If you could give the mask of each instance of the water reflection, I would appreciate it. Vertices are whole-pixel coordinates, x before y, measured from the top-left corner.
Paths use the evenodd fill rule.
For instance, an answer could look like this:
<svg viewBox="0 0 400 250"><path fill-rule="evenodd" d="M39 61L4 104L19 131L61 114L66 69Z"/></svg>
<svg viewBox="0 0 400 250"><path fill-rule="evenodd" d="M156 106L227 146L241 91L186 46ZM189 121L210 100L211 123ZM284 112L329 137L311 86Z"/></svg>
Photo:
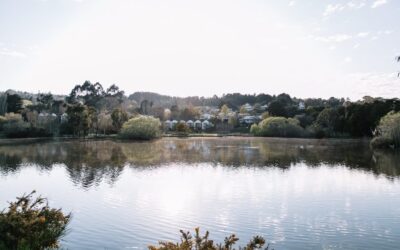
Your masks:
<svg viewBox="0 0 400 250"><path fill-rule="evenodd" d="M148 142L122 142L109 140L93 141L73 141L36 143L21 145L0 146L0 174L9 175L17 172L22 168L33 165L43 171L51 170L56 164L63 164L73 182L84 187L88 187L98 184L104 179L112 185L121 174L125 166L140 169L146 169L167 165L171 163L200 164L206 163L231 167L245 166L250 167L275 167L286 169L295 164L303 162L310 167L320 166L321 164L334 166L341 165L354 169L359 169L371 172L377 175L384 175L388 178L394 178L400 175L400 154L391 152L371 151L368 146L368 142L356 140L349 141L333 140L320 141L316 140L281 139L249 138L212 138L176 139L172 138Z"/></svg>

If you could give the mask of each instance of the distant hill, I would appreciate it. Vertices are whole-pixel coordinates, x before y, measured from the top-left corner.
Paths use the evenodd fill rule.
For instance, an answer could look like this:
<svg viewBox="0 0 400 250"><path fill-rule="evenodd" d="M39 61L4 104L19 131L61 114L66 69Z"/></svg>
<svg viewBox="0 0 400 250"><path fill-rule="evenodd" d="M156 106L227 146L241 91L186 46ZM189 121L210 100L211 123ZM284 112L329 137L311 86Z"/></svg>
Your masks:
<svg viewBox="0 0 400 250"><path fill-rule="evenodd" d="M145 100L152 102L154 107L170 107L174 105L181 107L185 107L190 105L195 106L218 106L220 103L220 98L216 97L207 98L195 96L191 97L178 97L163 95L157 93L149 92L136 92L128 96L128 98L135 101L139 104Z"/></svg>

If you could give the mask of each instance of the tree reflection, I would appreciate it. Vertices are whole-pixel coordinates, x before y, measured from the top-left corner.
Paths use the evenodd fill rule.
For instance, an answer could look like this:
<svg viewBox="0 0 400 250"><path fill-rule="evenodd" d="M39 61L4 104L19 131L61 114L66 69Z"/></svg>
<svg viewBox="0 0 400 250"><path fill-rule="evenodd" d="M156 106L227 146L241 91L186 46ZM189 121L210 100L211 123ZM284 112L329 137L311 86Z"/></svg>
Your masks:
<svg viewBox="0 0 400 250"><path fill-rule="evenodd" d="M359 141L286 139L246 138L212 138L176 139L172 138L146 142L121 142L112 140L49 142L20 145L0 146L0 174L5 175L13 174L25 166L32 165L43 171L51 170L55 165L64 165L72 181L76 184L87 188L104 180L112 184L118 179L125 167L145 169L162 166L174 163L179 163L192 165L204 163L229 167L255 167L259 168L272 167L287 169L297 164L305 164L310 167L317 167L322 165L335 166L339 165L354 169L361 169L379 175L384 175L390 178L394 178L400 176L400 154L391 152L375 151L370 150L367 142Z"/></svg>

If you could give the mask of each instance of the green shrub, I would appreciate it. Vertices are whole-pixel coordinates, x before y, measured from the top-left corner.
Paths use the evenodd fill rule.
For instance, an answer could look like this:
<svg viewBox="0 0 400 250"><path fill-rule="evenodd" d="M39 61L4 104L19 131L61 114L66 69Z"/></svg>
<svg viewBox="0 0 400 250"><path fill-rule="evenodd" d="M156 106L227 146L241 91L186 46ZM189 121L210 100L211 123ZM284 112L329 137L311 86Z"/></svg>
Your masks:
<svg viewBox="0 0 400 250"><path fill-rule="evenodd" d="M181 229L181 238L180 242L176 243L172 242L159 242L159 246L149 246L149 250L235 250L233 247L239 239L233 234L230 236L225 238L224 243L215 244L213 240L209 240L209 232L207 231L204 236L200 236L199 228L196 228L194 238L189 232L185 232ZM244 250L249 250L262 249L265 244L265 239L259 236L255 236L244 248L239 247L239 249ZM263 249L268 250L269 246L268 245Z"/></svg>
<svg viewBox="0 0 400 250"><path fill-rule="evenodd" d="M396 148L400 148L400 112L391 111L386 116L382 117L376 130L376 136L371 142L371 147L385 147L392 146Z"/></svg>
<svg viewBox="0 0 400 250"><path fill-rule="evenodd" d="M4 124L8 121L7 120L6 117L0 115L0 131L4 130L3 129Z"/></svg>
<svg viewBox="0 0 400 250"><path fill-rule="evenodd" d="M377 136L372 139L370 143L371 147L377 149L386 148L390 147L391 144L392 146L392 141L388 138L386 138L381 136Z"/></svg>
<svg viewBox="0 0 400 250"><path fill-rule="evenodd" d="M31 125L23 120L21 114L11 113L6 113L3 125L3 130L6 136L11 138L16 137L27 137L29 134Z"/></svg>
<svg viewBox="0 0 400 250"><path fill-rule="evenodd" d="M258 125L252 125L250 132L257 136L276 137L301 137L305 136L305 132L303 128L299 125L299 121L293 118L277 117L269 117L260 122Z"/></svg>
<svg viewBox="0 0 400 250"><path fill-rule="evenodd" d="M179 122L176 126L175 130L177 130L175 131L182 135L187 135L190 131L190 129L187 124L183 122Z"/></svg>
<svg viewBox="0 0 400 250"><path fill-rule="evenodd" d="M0 249L20 250L21 249L38 250L52 248L58 248L59 240L65 234L67 225L70 219L70 215L64 215L60 209L54 209L49 207L46 199L39 197L33 200L33 195L35 191L31 193L18 198L16 202L10 202L8 209L4 210L0 213Z"/></svg>
<svg viewBox="0 0 400 250"><path fill-rule="evenodd" d="M21 114L7 113L4 117L0 117L0 121L2 129L6 137L11 138L16 138L37 137L41 137L52 136L52 132L44 128L40 127L33 127L30 123L23 120Z"/></svg>
<svg viewBox="0 0 400 250"><path fill-rule="evenodd" d="M123 124L122 128L120 131L119 136L124 139L138 139L147 140L159 137L161 136L161 124L160 120L150 116L139 116L129 120Z"/></svg>

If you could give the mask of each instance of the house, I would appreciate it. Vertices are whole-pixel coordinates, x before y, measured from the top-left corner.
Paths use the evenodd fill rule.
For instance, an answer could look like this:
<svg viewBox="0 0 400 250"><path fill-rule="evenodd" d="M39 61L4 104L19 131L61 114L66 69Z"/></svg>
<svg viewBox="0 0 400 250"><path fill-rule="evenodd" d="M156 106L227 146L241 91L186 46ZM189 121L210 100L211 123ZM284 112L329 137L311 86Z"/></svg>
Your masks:
<svg viewBox="0 0 400 250"><path fill-rule="evenodd" d="M305 103L302 101L300 101L298 105L298 109L300 110L304 110L305 108Z"/></svg>
<svg viewBox="0 0 400 250"><path fill-rule="evenodd" d="M245 116L238 121L242 124L248 125L251 125L258 122L259 120L260 119L256 116Z"/></svg>
<svg viewBox="0 0 400 250"><path fill-rule="evenodd" d="M268 109L268 105L266 104L264 105L262 105L261 108L264 112L265 111Z"/></svg>
<svg viewBox="0 0 400 250"><path fill-rule="evenodd" d="M174 129L178 123L178 121L176 120L174 120L170 123L172 124L171 129Z"/></svg>
<svg viewBox="0 0 400 250"><path fill-rule="evenodd" d="M207 120L204 120L201 124L201 129L204 130L205 130L212 127L213 125L212 123Z"/></svg>
<svg viewBox="0 0 400 250"><path fill-rule="evenodd" d="M203 120L208 120L212 118L214 116L208 113L205 113L201 115L200 119Z"/></svg>
<svg viewBox="0 0 400 250"><path fill-rule="evenodd" d="M188 120L186 123L186 124L189 128L193 128L194 126L194 122L192 120Z"/></svg>
<svg viewBox="0 0 400 250"><path fill-rule="evenodd" d="M248 103L244 104L242 107L248 112L254 111L253 110L253 106L252 106Z"/></svg>
<svg viewBox="0 0 400 250"><path fill-rule="evenodd" d="M202 122L200 120L196 120L194 123L194 128L196 129L200 129L198 130L202 129Z"/></svg>
<svg viewBox="0 0 400 250"><path fill-rule="evenodd" d="M171 130L172 128L172 121L168 120L167 119L164 123L165 130L166 129Z"/></svg>
<svg viewBox="0 0 400 250"><path fill-rule="evenodd" d="M64 123L68 121L68 117L67 113L63 113L60 118L61 123Z"/></svg>

